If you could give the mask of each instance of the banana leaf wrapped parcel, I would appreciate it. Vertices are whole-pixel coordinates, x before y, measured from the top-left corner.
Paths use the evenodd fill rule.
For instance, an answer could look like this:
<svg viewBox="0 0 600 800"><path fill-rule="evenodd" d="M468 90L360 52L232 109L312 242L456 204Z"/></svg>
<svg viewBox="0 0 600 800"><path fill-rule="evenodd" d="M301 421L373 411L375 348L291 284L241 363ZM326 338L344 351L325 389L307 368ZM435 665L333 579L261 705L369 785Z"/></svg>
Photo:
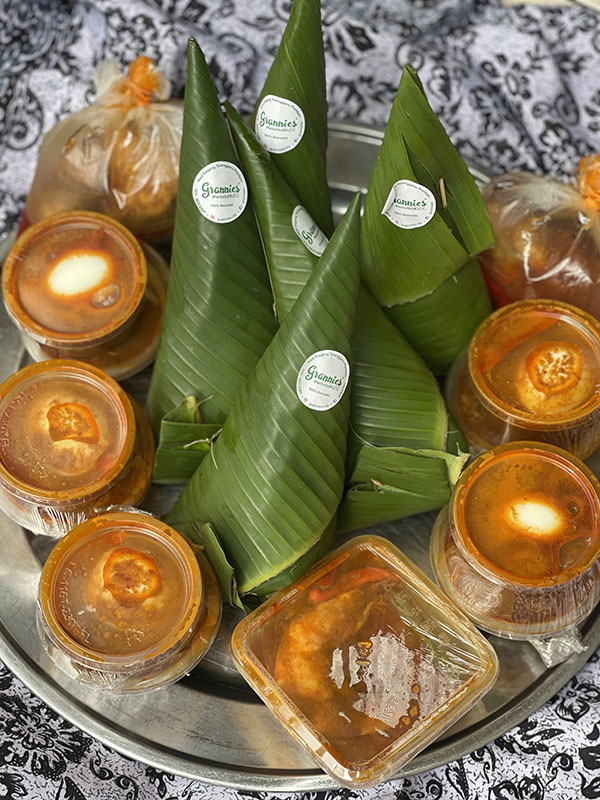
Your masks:
<svg viewBox="0 0 600 800"><path fill-rule="evenodd" d="M356 321L352 340L353 370L347 464L347 478L351 487L341 507L340 523L346 528L357 528L439 507L448 501L454 480L464 460L456 451L451 456L444 451L447 444L447 414L437 383L421 358L391 322L366 288L361 286L358 293ZM304 285L318 264L320 252L327 240L310 217L277 167L234 109L227 104L227 114L237 151L247 178L265 250L277 317L281 322L288 315ZM383 478L393 482L386 493ZM405 466L393 471L399 459ZM373 471L365 478L365 468ZM358 458L361 467L354 468ZM404 448L399 454L394 448Z"/></svg>
<svg viewBox="0 0 600 800"><path fill-rule="evenodd" d="M334 518L343 493L350 399L349 387L351 350L360 268L360 199L357 195L295 303L238 396L210 455L201 463L167 518L175 527L209 522L235 574L240 595L261 594L261 587L291 567L312 549L316 560L319 552L316 546Z"/></svg>
<svg viewBox="0 0 600 800"><path fill-rule="evenodd" d="M331 203L326 175L327 111L324 52L320 13L320 0L294 0L282 40L255 107L252 122L256 135L303 205L322 231L329 237L333 229Z"/></svg>
<svg viewBox="0 0 600 800"><path fill-rule="evenodd" d="M199 45L192 39L189 44L178 196L169 284L160 342L147 400L147 409L155 431L160 432L161 420L189 397L202 406L204 423L222 425L236 398L278 328L272 310L272 297L261 244L253 213L248 203L246 182L240 169L213 83ZM162 477L169 480L168 468L163 459ZM178 471L173 454L173 472Z"/></svg>
<svg viewBox="0 0 600 800"><path fill-rule="evenodd" d="M491 313L491 304L479 267L473 256L493 245L493 235L481 193L426 99L422 85L414 68L407 66L403 72L366 197L362 236L363 276L373 295L387 310L391 319L436 373L444 374L484 317Z"/></svg>

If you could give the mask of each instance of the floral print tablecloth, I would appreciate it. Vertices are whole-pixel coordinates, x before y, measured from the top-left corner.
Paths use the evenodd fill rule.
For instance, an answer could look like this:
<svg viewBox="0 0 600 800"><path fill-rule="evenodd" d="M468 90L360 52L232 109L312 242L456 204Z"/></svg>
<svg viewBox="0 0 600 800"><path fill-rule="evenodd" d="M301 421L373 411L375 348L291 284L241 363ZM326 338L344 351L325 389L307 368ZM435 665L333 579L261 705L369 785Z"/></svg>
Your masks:
<svg viewBox="0 0 600 800"><path fill-rule="evenodd" d="M418 67L429 97L462 155L494 171L524 168L569 178L580 156L600 149L600 14L585 5L558 6L504 5L498 0L322 0L331 116L384 126L404 62ZM186 40L194 35L203 47L220 94L247 113L260 89L289 12L290 0L0 0L0 237L17 223L34 171L41 136L58 120L92 100L93 67L100 59L115 58L121 67L142 52L154 57L171 80L176 94L183 93ZM309 798L395 798L399 800L523 800L600 798L600 656L597 652L571 682L537 713L515 729L471 755L424 775L385 784L367 792L342 790L303 796ZM35 697L0 664L0 798L31 798L65 800L187 800L273 797L269 795L205 786L126 759L73 727Z"/></svg>

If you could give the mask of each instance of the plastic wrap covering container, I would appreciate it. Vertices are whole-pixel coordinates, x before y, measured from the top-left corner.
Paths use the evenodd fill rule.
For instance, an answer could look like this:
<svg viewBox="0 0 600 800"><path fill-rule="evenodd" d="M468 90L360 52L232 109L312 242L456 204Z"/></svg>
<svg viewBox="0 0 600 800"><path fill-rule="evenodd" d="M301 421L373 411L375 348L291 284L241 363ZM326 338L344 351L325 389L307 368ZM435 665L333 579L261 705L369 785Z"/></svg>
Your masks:
<svg viewBox="0 0 600 800"><path fill-rule="evenodd" d="M600 317L600 186L600 156L590 156L582 159L579 170L579 189L549 177L523 173L510 173L494 178L482 188L495 236L495 245L479 256L495 305L499 305L521 299L540 297L566 301L581 307L596 317Z"/></svg>
<svg viewBox="0 0 600 800"><path fill-rule="evenodd" d="M132 234L112 219L89 212L73 212L52 217L30 228L20 236L8 255L2 273L2 285L5 305L9 314L21 332L24 345L33 359L39 361L51 358L73 358L91 363L119 380L132 375L151 363L156 353L166 295L167 273L165 261L152 247L143 249Z"/></svg>
<svg viewBox="0 0 600 800"><path fill-rule="evenodd" d="M179 100L169 100L170 84L147 57L140 56L131 63L127 77L121 74L113 61L99 63L95 76L97 99L95 103L71 115L54 126L44 137L32 186L27 200L25 220L34 223L60 212L82 209L103 213L116 219L141 238L148 240L168 240L173 228L177 193L183 112L183 103Z"/></svg>
<svg viewBox="0 0 600 800"><path fill-rule="evenodd" d="M38 600L38 629L48 653L58 667L74 678L113 693L141 692L174 682L190 671L208 650L217 632L221 614L220 590L213 571L204 557L198 559L183 537L170 527L146 514L137 512L118 512L93 518L75 528L56 545L46 562L41 575Z"/></svg>
<svg viewBox="0 0 600 800"><path fill-rule="evenodd" d="M496 654L487 642L426 578L385 539L363 536L338 549L289 587L281 591L239 623L232 636L231 649L235 665L290 734L333 779L346 786L371 786L390 777L460 717L493 685L498 669Z"/></svg>
<svg viewBox="0 0 600 800"><path fill-rule="evenodd" d="M446 384L446 402L475 452L511 441L526 440L545 441L568 450L580 458L586 459L600 444L600 324L592 317L574 306L556 301L539 299L514 303L495 312L483 322L475 332L468 349L453 365Z"/></svg>
<svg viewBox="0 0 600 800"><path fill-rule="evenodd" d="M84 520L111 506L135 505L143 498L150 480L154 454L153 435L144 413L110 377L82 362L63 360L51 360L23 368L0 385L0 509L22 526L35 532L59 537Z"/></svg>
<svg viewBox="0 0 600 800"><path fill-rule="evenodd" d="M480 628L506 638L527 640L555 635L583 620L591 611L600 596L598 556L600 552L600 484L588 468L570 454L551 445L521 442L501 446L483 454L470 465L458 481L451 502L437 517L431 540L431 558L438 583L445 592Z"/></svg>

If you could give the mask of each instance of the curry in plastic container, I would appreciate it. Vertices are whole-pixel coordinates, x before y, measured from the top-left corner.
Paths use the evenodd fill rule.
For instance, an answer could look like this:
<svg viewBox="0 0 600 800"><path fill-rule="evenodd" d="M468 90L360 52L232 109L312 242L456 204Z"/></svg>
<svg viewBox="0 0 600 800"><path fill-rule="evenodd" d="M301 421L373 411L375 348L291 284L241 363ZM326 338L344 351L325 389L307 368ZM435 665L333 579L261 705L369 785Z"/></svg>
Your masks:
<svg viewBox="0 0 600 800"><path fill-rule="evenodd" d="M152 361L157 350L162 316L166 295L167 274L165 262L155 250L144 245L144 249L131 233L110 218L90 212L71 212L52 217L29 228L19 237L8 255L3 269L2 284L5 305L10 316L21 332L24 344L32 358L37 361L53 358L74 358L93 364L119 380L140 371Z"/></svg>
<svg viewBox="0 0 600 800"><path fill-rule="evenodd" d="M545 441L568 450L584 460L600 445L600 323L577 307L557 301L538 299L513 303L493 313L477 329L465 354L455 362L446 382L446 400L449 411L455 416L474 450L483 450L509 441L528 440Z"/></svg>
<svg viewBox="0 0 600 800"><path fill-rule="evenodd" d="M600 483L587 467L569 453L547 444L520 442L501 446L483 454L470 465L458 481L450 505L441 511L435 524L431 540L431 558L438 583L448 596L480 627L497 635L512 639L527 639L552 636L582 621L590 613L600 596Z"/></svg>
<svg viewBox="0 0 600 800"><path fill-rule="evenodd" d="M57 666L73 678L112 692L139 692L172 683L191 670L209 648L218 629L221 613L220 591L213 570L202 554L197 557L185 539L172 528L148 515L140 512L118 512L95 517L78 526L57 544L46 561L40 579L38 610L38 629L49 654Z"/></svg>
<svg viewBox="0 0 600 800"><path fill-rule="evenodd" d="M238 669L290 734L335 781L348 786L370 786L390 777L470 708L493 685L499 664L491 646L424 576L386 540L364 535L335 551L289 587L281 591L240 622L232 636L231 651Z"/></svg>
<svg viewBox="0 0 600 800"><path fill-rule="evenodd" d="M51 360L23 368L0 385L0 509L22 526L35 532L60 537L76 524L110 506L136 504L143 498L150 480L154 456L153 434L144 413L113 380L99 370L77 361Z"/></svg>

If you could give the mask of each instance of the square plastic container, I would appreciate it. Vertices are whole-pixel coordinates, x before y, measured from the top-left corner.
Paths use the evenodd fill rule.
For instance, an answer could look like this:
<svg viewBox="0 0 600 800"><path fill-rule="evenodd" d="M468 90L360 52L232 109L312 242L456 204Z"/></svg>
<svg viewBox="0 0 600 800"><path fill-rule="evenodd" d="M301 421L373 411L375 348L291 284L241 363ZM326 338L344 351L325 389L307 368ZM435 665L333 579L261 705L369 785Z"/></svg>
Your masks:
<svg viewBox="0 0 600 800"><path fill-rule="evenodd" d="M344 786L372 786L392 776L466 712L493 686L499 666L495 652L484 637L398 549L382 538L362 535L335 551L289 587L279 592L239 623L232 636L231 649L234 664L285 728L327 774Z"/></svg>

